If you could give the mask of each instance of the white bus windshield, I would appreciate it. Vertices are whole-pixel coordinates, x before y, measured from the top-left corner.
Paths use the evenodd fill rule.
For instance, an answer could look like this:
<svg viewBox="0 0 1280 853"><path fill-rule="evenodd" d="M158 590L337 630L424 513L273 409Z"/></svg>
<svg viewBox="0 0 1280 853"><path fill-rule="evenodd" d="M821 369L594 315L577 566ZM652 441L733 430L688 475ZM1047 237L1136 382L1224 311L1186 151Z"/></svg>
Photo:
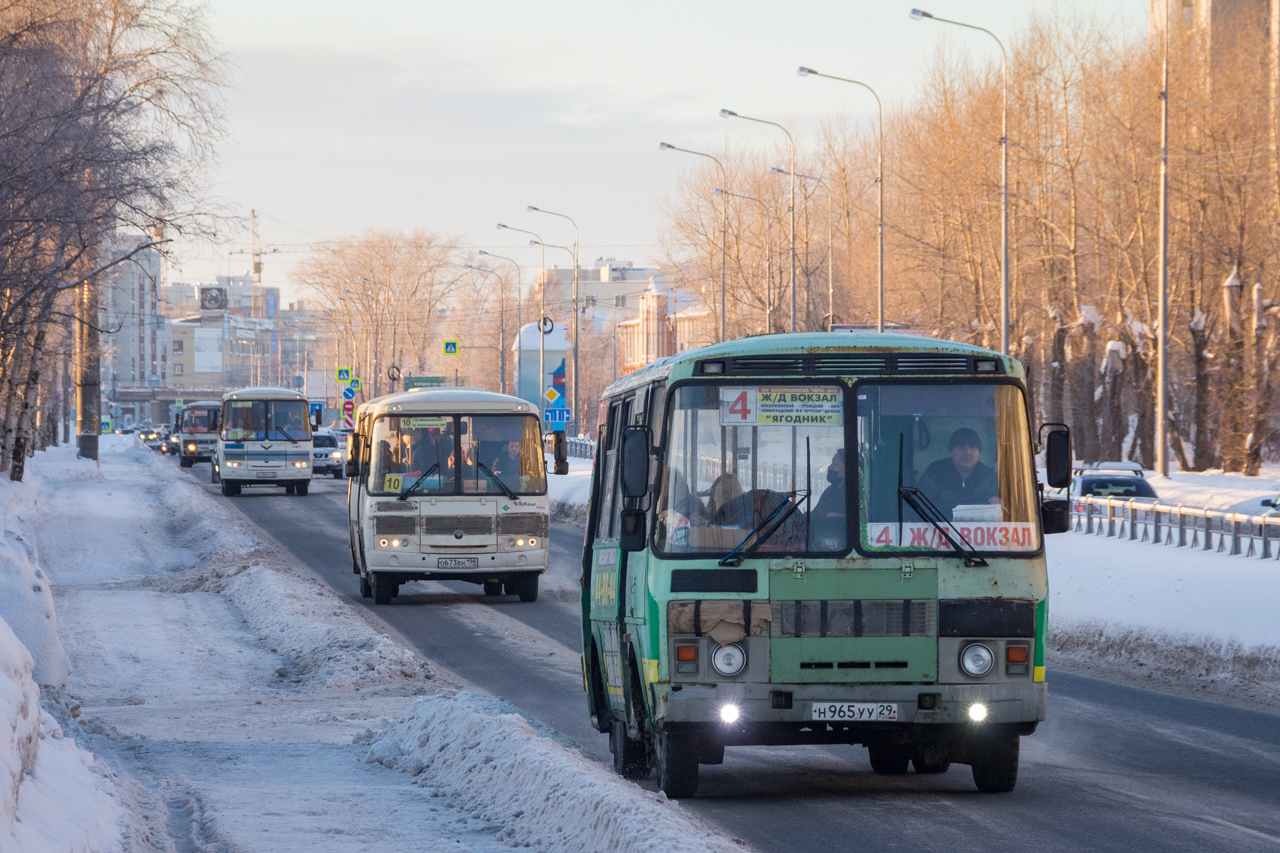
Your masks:
<svg viewBox="0 0 1280 853"><path fill-rule="evenodd" d="M964 548L984 552L1036 552L1040 546L1035 514L1035 487L1024 397L1013 384L862 384L857 387L858 465L859 502L863 515L860 533L862 548L870 550L950 551L947 534ZM924 517L932 514L935 507L937 526Z"/></svg>
<svg viewBox="0 0 1280 853"><path fill-rule="evenodd" d="M528 415L410 415L380 417L372 427L370 472L367 486L370 494L398 494L410 489L416 494L448 495L463 494L545 494L546 480L538 419Z"/></svg>
<svg viewBox="0 0 1280 853"><path fill-rule="evenodd" d="M777 519L786 519L756 550L760 553L829 553L846 551L847 530L844 455L844 390L838 385L770 385L684 386L674 391L668 410L667 447L655 535L658 550L670 554L724 554L739 546L749 532L762 525L762 533Z"/></svg>
<svg viewBox="0 0 1280 853"><path fill-rule="evenodd" d="M181 424L182 433L201 434L213 432L212 424L214 420L213 413L207 409L188 409L183 412Z"/></svg>
<svg viewBox="0 0 1280 853"><path fill-rule="evenodd" d="M310 440L311 435L308 418L308 403L298 400L231 400L226 405L226 416L223 434L225 440L233 441L256 440Z"/></svg>

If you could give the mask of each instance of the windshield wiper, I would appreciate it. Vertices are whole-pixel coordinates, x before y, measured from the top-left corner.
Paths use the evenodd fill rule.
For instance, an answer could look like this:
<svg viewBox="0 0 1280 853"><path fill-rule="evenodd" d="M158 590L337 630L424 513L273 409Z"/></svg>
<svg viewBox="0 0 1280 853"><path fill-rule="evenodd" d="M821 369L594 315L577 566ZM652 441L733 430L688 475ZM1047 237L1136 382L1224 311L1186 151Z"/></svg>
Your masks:
<svg viewBox="0 0 1280 853"><path fill-rule="evenodd" d="M969 567L989 567L988 561L977 555L976 549L965 538L955 526L921 490L915 487L899 487L899 496L923 519L931 524L956 552L964 555L964 566ZM943 522L954 531L959 539L959 543L944 526ZM898 544L901 546L901 537Z"/></svg>
<svg viewBox="0 0 1280 853"><path fill-rule="evenodd" d="M287 430L277 427L275 431L284 436L284 438L294 443L298 443L301 439L296 439L290 436Z"/></svg>
<svg viewBox="0 0 1280 853"><path fill-rule="evenodd" d="M800 507L802 503L807 503L811 493L805 492L802 497L798 491L786 496L785 500L781 503L755 527L751 530L737 546L717 563L722 566L740 566L743 561L753 555L765 541L773 535ZM748 547L747 544L753 536L757 537ZM768 525L768 531L763 530Z"/></svg>
<svg viewBox="0 0 1280 853"><path fill-rule="evenodd" d="M433 464L430 468L416 479L407 489L402 490L396 500L405 501L424 480L439 469L439 462Z"/></svg>
<svg viewBox="0 0 1280 853"><path fill-rule="evenodd" d="M481 462L476 461L476 466L484 472L507 496L513 499L517 497L516 493L500 480L488 466Z"/></svg>

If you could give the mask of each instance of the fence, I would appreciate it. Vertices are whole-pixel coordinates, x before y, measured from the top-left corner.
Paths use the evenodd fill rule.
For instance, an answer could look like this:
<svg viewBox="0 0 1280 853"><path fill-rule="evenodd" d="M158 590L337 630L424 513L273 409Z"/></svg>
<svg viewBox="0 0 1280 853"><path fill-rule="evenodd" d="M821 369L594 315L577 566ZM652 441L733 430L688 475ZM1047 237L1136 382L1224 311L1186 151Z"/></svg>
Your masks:
<svg viewBox="0 0 1280 853"><path fill-rule="evenodd" d="M595 439L568 437L566 441L567 457L578 458L590 460L594 458L596 443ZM549 433L544 438L544 449L547 454L552 453L552 440Z"/></svg>
<svg viewBox="0 0 1280 853"><path fill-rule="evenodd" d="M1129 499L1090 497L1071 498L1072 531L1091 535L1104 536L1131 540L1269 560L1280 557L1280 516L1259 516Z"/></svg>

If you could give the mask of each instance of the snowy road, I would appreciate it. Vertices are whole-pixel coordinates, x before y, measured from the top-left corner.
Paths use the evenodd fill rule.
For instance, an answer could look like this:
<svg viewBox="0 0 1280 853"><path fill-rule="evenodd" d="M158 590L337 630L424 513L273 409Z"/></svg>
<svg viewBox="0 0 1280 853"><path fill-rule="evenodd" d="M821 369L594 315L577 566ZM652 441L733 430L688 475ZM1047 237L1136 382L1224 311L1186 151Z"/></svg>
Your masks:
<svg viewBox="0 0 1280 853"><path fill-rule="evenodd" d="M703 766L698 798L685 805L760 850L842 849L907 850L1280 850L1280 719L1274 716L1158 694L1052 672L1050 718L1035 735L1023 740L1023 761L1017 791L1004 797L975 794L967 767L956 766L943 776L874 776L861 747L733 748L722 766ZM463 584L409 583L391 606L374 608L359 596L346 542L344 482L318 480L305 500L266 490L231 500L229 504L281 544L352 604L362 606L456 678L509 701L561 734L590 758L608 763L607 739L588 727L579 671L576 593L582 533L575 527L555 525L552 534L552 566L537 604L485 599L476 587ZM174 467L175 476L193 476L212 494L206 465L187 473Z"/></svg>

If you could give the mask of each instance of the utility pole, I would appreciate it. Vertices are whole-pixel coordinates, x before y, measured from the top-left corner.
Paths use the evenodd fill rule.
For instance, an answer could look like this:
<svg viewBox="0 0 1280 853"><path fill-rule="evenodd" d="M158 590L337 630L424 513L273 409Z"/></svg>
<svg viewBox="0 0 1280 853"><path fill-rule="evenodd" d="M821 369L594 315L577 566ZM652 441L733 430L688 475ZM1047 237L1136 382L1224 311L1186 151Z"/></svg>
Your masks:
<svg viewBox="0 0 1280 853"><path fill-rule="evenodd" d="M100 363L98 323L98 295L96 285L87 279L80 287L79 299L80 317L76 335L77 437L77 456L98 461L100 421Z"/></svg>
<svg viewBox="0 0 1280 853"><path fill-rule="evenodd" d="M262 269L261 248L259 237L256 209L251 209L251 310L250 317L255 320L259 316L258 309L258 295L261 291L261 273ZM255 321L252 325L253 331L253 362L254 384L262 385L261 366L258 343L258 330Z"/></svg>
<svg viewBox="0 0 1280 853"><path fill-rule="evenodd" d="M1168 285L1168 150L1169 53L1170 25L1167 0L1164 0L1164 53L1162 73L1161 110L1161 134L1159 176L1160 181L1159 198L1159 284L1157 358L1156 419L1155 439L1156 445L1156 465L1158 476L1167 477L1169 473L1167 446L1167 403Z"/></svg>

